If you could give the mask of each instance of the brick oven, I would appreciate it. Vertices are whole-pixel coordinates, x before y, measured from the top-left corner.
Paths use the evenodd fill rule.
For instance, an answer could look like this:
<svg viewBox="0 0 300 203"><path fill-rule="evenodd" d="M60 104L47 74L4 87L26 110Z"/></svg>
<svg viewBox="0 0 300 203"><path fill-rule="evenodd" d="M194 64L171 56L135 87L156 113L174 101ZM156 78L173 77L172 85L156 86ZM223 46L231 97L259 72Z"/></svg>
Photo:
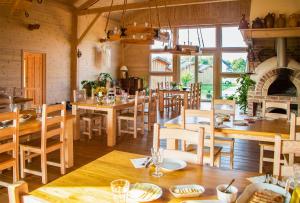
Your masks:
<svg viewBox="0 0 300 203"><path fill-rule="evenodd" d="M248 92L248 113L250 116L254 116L258 114L261 109L262 101L270 101L291 102L292 110L298 112L298 109L300 109L300 64L295 60L291 58L287 59L286 52L286 38L278 38L276 43L277 53L277 57L273 57L268 59L256 67L255 73L250 76L256 83L255 87Z"/></svg>

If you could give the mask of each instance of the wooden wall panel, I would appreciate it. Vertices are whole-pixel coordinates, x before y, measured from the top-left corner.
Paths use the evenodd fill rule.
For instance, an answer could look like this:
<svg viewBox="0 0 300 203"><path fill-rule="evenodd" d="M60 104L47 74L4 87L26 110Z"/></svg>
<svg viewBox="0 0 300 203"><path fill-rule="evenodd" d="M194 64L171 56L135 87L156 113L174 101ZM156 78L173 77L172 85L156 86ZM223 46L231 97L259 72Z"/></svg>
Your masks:
<svg viewBox="0 0 300 203"><path fill-rule="evenodd" d="M47 103L54 103L69 99L70 71L70 54L71 22L71 9L63 5L50 0L48 1L43 1L43 4L37 4L36 1L26 7L30 15L29 18L25 18L24 12L17 11L13 16L11 16L9 7L1 7L0 12L0 86L7 87L21 87L21 80L22 50L42 52L46 53L46 72L47 82L46 87L47 97L46 99ZM39 30L29 31L26 27L28 23L38 23L41 25Z"/></svg>
<svg viewBox="0 0 300 203"><path fill-rule="evenodd" d="M105 29L106 18L101 15L95 24L83 39L78 47L83 56L78 59L78 80L79 84L82 80L95 80L97 75L102 72L106 72L112 74L113 78L117 78L119 70L121 63L121 50L120 43L116 42L100 44L99 39L105 36L104 27ZM79 37L83 33L86 28L90 23L94 19L95 15L88 15L84 16L80 16L78 20L78 29ZM109 29L113 29L115 26L118 26L118 23L110 20L109 25Z"/></svg>

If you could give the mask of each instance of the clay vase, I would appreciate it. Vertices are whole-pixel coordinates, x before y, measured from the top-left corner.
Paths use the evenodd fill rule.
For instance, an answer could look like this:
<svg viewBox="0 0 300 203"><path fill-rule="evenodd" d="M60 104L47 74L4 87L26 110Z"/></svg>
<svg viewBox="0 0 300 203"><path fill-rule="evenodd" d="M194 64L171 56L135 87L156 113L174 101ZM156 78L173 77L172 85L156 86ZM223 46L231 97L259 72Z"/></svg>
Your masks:
<svg viewBox="0 0 300 203"><path fill-rule="evenodd" d="M297 14L293 14L289 16L288 22L288 26L291 27L297 27L297 24L298 18Z"/></svg>
<svg viewBox="0 0 300 203"><path fill-rule="evenodd" d="M263 20L257 17L253 22L252 20L252 28L255 29L259 28L263 28L264 26Z"/></svg>
<svg viewBox="0 0 300 203"><path fill-rule="evenodd" d="M279 17L277 21L277 27L281 28L286 27L286 18L284 14L279 14Z"/></svg>
<svg viewBox="0 0 300 203"><path fill-rule="evenodd" d="M249 24L245 18L245 14L242 14L242 19L240 20L239 29L248 29L249 28Z"/></svg>
<svg viewBox="0 0 300 203"><path fill-rule="evenodd" d="M274 26L275 18L275 14L273 13L268 13L267 17L266 15L264 19L266 29L267 28L273 28Z"/></svg>

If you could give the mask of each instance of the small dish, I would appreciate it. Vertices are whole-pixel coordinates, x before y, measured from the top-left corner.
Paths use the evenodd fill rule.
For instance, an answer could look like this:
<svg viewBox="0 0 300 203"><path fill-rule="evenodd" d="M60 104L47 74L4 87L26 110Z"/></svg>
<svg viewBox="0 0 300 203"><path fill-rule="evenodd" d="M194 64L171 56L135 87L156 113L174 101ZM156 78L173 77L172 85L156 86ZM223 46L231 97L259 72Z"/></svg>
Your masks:
<svg viewBox="0 0 300 203"><path fill-rule="evenodd" d="M221 184L223 185L218 185L216 189L217 191L217 195L218 199L223 201L224 203L228 203L235 202L237 198L238 190L236 187L232 186L230 186L228 190L230 191L230 193L226 193L223 191L227 188L228 184Z"/></svg>
<svg viewBox="0 0 300 203"><path fill-rule="evenodd" d="M21 122L21 123L26 121L30 119L32 116L31 114L20 114L19 117L19 122Z"/></svg>
<svg viewBox="0 0 300 203"><path fill-rule="evenodd" d="M131 186L130 190L128 194L129 199L138 202L148 202L153 201L160 198L161 197L163 193L162 189L158 186L150 183L136 183L132 185Z"/></svg>
<svg viewBox="0 0 300 203"><path fill-rule="evenodd" d="M195 184L191 184L189 185L179 185L171 186L169 189L170 193L175 197L177 198L192 197L197 197L204 193L205 190L203 186Z"/></svg>
<svg viewBox="0 0 300 203"><path fill-rule="evenodd" d="M187 163L185 161L177 159L165 158L164 158L161 168L166 171L173 171L180 170L186 167L187 165Z"/></svg>

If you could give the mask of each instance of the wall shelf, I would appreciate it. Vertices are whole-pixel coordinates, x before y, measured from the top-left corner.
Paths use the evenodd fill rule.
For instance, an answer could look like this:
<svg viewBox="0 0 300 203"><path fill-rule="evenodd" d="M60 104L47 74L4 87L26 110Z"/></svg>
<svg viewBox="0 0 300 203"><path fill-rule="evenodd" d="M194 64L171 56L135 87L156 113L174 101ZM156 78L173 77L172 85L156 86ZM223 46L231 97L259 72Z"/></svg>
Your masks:
<svg viewBox="0 0 300 203"><path fill-rule="evenodd" d="M252 40L255 39L274 38L283 37L287 38L292 37L300 37L300 27L295 27L293 28L290 27L286 28L269 28L251 29L240 29L241 32L245 42L248 44L252 44Z"/></svg>

